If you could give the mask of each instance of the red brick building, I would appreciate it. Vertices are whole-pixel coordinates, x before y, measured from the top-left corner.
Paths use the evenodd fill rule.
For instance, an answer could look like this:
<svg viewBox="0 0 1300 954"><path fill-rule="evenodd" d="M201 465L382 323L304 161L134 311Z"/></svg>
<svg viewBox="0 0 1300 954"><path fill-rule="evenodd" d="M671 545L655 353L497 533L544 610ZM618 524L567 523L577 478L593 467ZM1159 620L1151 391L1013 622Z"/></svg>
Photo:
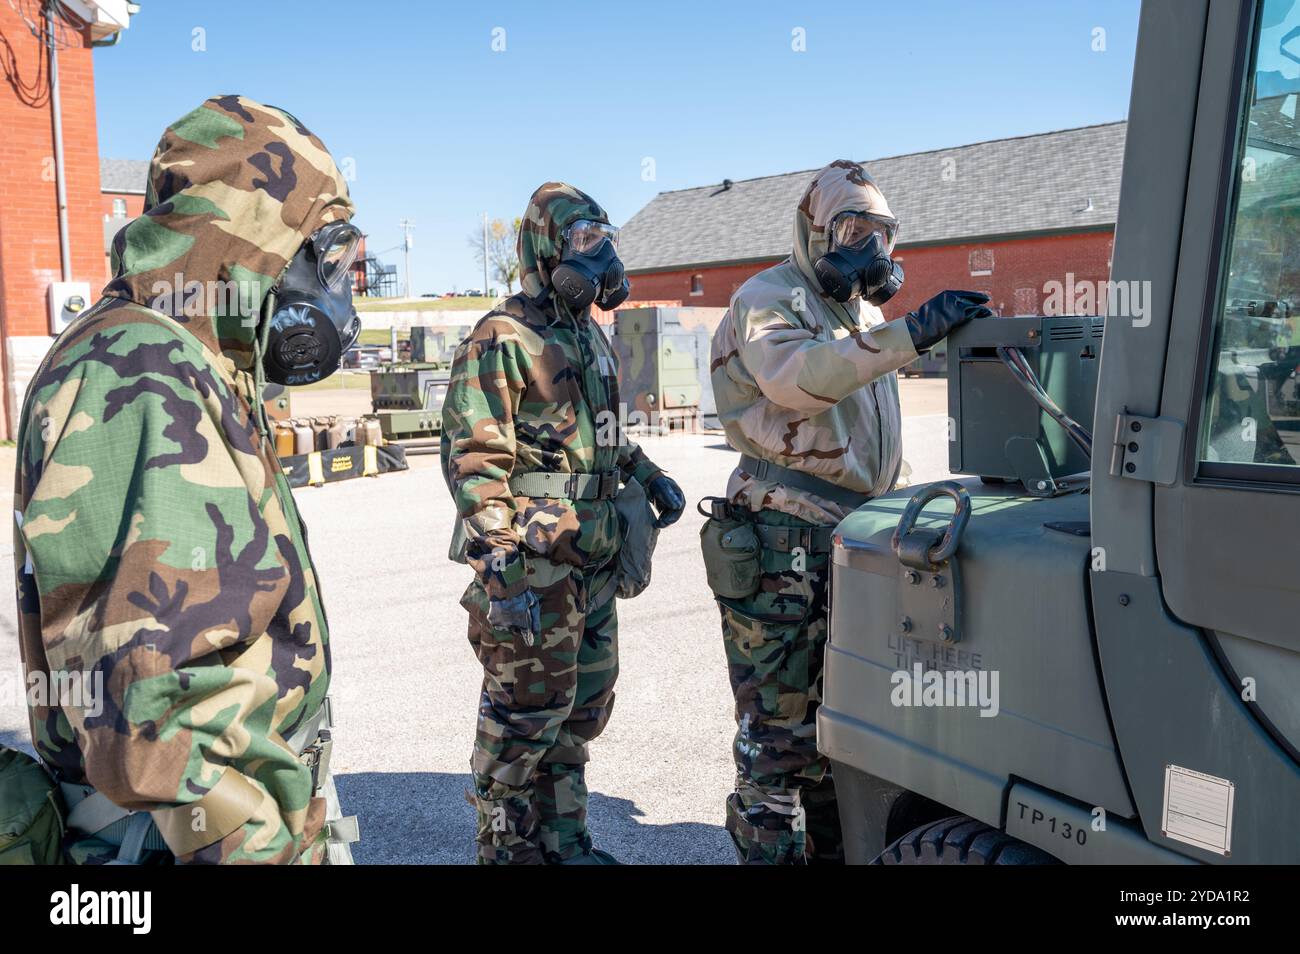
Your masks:
<svg viewBox="0 0 1300 954"><path fill-rule="evenodd" d="M989 292L994 309L1005 315L1040 312L1050 283L1108 279L1126 124L1120 122L865 161L901 223L895 257L905 265L905 288L884 308L887 318L898 317L945 287ZM790 255L795 209L816 169L789 174L661 193L625 225L619 248L632 280L632 300L726 307L733 293L748 277Z"/></svg>
<svg viewBox="0 0 1300 954"><path fill-rule="evenodd" d="M143 214L150 163L146 160L101 159L100 164L100 175L102 198L103 235L105 254L105 277L111 277L111 270L108 265L112 239L120 229L135 218Z"/></svg>
<svg viewBox="0 0 1300 954"><path fill-rule="evenodd" d="M105 42L127 24L131 5L122 0L65 0L63 6L73 18L58 20L48 29L40 3L30 0L0 3L0 49L6 81L0 91L0 377L4 398L0 405L0 434L12 438L25 387L51 342L50 286L64 279L88 283L92 302L105 281L102 198L91 45ZM68 261L62 260L50 77L51 55L44 42L48 31L55 39L62 130Z"/></svg>
<svg viewBox="0 0 1300 954"><path fill-rule="evenodd" d="M146 160L128 160L102 159L100 165L103 216L107 219L123 219L128 221L143 214L150 163Z"/></svg>

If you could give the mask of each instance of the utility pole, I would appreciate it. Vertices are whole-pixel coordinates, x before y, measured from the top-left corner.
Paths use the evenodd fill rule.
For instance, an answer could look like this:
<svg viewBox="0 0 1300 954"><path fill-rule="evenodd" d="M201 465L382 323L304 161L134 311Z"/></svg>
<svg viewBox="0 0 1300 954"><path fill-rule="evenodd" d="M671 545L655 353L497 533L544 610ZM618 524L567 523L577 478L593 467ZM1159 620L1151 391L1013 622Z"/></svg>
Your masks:
<svg viewBox="0 0 1300 954"><path fill-rule="evenodd" d="M405 298L413 297L411 287L410 256L410 252L413 245L413 238L412 234L415 224L413 220L403 218L398 225L403 229L404 237L403 245L405 260Z"/></svg>
<svg viewBox="0 0 1300 954"><path fill-rule="evenodd" d="M485 296L489 295L489 279L488 277L489 271L488 221L487 212L482 213L483 233L484 282L483 293Z"/></svg>

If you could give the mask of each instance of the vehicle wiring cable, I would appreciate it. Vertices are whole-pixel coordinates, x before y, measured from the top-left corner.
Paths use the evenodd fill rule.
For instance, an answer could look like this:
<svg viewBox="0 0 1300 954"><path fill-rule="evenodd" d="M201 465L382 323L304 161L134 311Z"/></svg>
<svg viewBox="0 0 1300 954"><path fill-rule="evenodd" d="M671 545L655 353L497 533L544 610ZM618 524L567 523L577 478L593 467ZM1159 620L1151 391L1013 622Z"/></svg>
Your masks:
<svg viewBox="0 0 1300 954"><path fill-rule="evenodd" d="M996 352L1013 376L1043 410L1051 416L1066 432L1069 437L1091 458L1092 452L1092 436L1088 430L1065 413L1047 392L1019 348L1007 346L997 346Z"/></svg>

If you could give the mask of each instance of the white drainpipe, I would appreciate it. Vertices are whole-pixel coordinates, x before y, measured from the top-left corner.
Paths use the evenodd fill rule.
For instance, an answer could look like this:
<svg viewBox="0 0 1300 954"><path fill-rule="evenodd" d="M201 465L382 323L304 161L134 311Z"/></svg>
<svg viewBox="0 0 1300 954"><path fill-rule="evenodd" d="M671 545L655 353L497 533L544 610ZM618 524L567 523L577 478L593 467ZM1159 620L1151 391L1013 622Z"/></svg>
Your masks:
<svg viewBox="0 0 1300 954"><path fill-rule="evenodd" d="M54 0L48 0L45 7L46 35L49 58L49 73L56 189L61 267L61 277L64 282L72 281L72 270L68 223L64 162L61 106L58 71L58 61L54 25L57 16Z"/></svg>

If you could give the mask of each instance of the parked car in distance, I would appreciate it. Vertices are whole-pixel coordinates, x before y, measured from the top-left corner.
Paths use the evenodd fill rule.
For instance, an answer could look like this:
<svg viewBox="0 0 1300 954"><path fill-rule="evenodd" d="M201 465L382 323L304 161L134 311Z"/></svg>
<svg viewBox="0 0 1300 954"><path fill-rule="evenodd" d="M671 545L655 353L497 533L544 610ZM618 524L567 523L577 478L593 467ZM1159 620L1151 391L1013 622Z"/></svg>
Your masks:
<svg viewBox="0 0 1300 954"><path fill-rule="evenodd" d="M385 351L391 357L391 349L374 346L354 346L344 354L341 366L345 369L368 370L378 367L383 360L387 360L384 356Z"/></svg>

